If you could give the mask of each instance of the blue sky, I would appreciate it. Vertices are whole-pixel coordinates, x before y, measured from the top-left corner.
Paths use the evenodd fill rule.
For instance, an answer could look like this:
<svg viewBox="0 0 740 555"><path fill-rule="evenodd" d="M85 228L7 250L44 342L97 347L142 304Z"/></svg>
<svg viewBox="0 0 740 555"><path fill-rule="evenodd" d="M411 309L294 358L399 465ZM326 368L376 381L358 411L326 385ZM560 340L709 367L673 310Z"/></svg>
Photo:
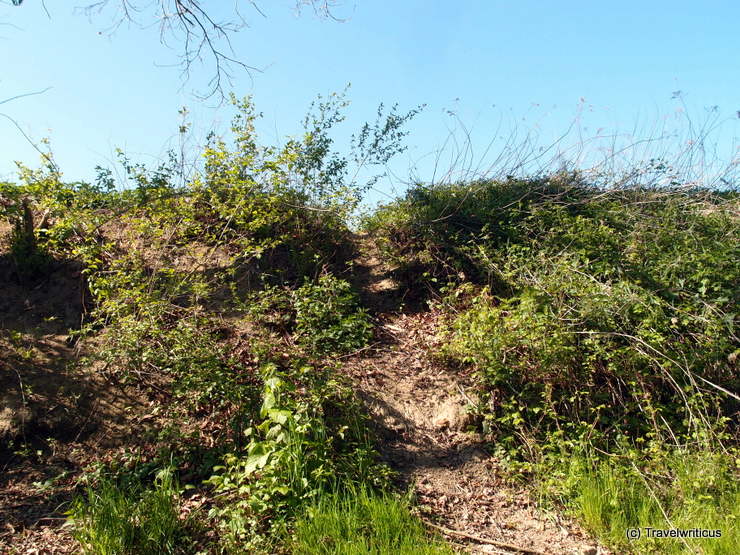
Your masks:
<svg viewBox="0 0 740 555"><path fill-rule="evenodd" d="M263 116L259 129L267 143L300 132L300 121L314 96L340 90L349 82L351 106L343 137L374 115L378 102L409 108L424 103L428 107L411 125L407 152L391 165L396 177L379 185L384 192L402 188L412 166L420 179L432 179L436 154L454 128L458 142L470 135L474 157L460 164L484 170L489 162L480 158L493 137L536 135L536 141L546 145L576 123L564 145L597 134L653 135L662 127L688 129L687 116L696 127L709 116L721 123L715 141L723 159L737 155L738 119L736 113L740 108L740 5L736 1L706 2L623 1L618 3L583 1L428 1L341 0L335 12L344 22L321 20L307 10L297 15L290 0L263 0L264 18L242 1L249 26L232 38L237 56L264 71L237 75L230 89L240 96L251 94ZM205 88L213 70L208 64L196 68L184 86L175 64L178 45L162 46L156 29L119 28L112 36L105 31L111 12L90 19L72 8L84 1L47 3L51 19L44 12L40 1L28 0L19 9L0 2L0 99L52 87L44 93L0 105L33 138L49 137L58 161L68 179L91 179L95 165L111 166L116 146L143 161L154 161L176 143L179 107L188 106L193 124L193 147L211 130L225 131L232 113L228 106L198 101L191 92ZM39 158L9 121L0 118L0 177L12 178L15 159L34 166ZM437 169L455 164L455 142L449 141ZM488 155L494 158L504 144L494 143ZM234 6L226 1L219 10ZM671 98L680 89L681 99Z"/></svg>

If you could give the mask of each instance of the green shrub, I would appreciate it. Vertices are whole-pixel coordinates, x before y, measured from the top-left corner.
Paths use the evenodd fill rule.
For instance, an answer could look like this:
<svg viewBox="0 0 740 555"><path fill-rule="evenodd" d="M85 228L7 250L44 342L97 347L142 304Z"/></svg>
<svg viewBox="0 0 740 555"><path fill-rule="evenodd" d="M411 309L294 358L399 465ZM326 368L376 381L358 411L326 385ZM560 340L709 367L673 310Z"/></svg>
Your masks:
<svg viewBox="0 0 740 555"><path fill-rule="evenodd" d="M221 502L210 513L224 534L224 545L237 550L268 549L271 539L285 529L286 524L306 507L327 492L352 485L387 486L387 471L377 463L364 420L358 417L360 409L350 392L331 378L331 373L307 366L281 371L274 365L265 365L263 399L259 417L246 432L249 442L245 449L227 454L222 465L214 468L215 474L207 481L214 486Z"/></svg>
<svg viewBox="0 0 740 555"><path fill-rule="evenodd" d="M54 261L44 246L39 245L34 228L30 209L25 205L25 214L21 221L15 221L10 240L10 256L13 262L17 278L20 283L27 283L34 282L47 275Z"/></svg>
<svg viewBox="0 0 740 555"><path fill-rule="evenodd" d="M347 281L337 278L329 274L320 277L316 282L308 281L296 289L277 287L269 287L253 295L246 307L259 321L275 328L284 333L290 333L296 343L308 349L313 355L345 354L363 347L371 337L372 325L366 310L361 308L358 296Z"/></svg>
<svg viewBox="0 0 740 555"><path fill-rule="evenodd" d="M584 266L563 256L557 262L539 255L514 270L523 289L515 296L506 299L496 298L485 292L473 298L451 321L444 353L449 357L477 368L491 400L491 422L505 438L513 440L522 433L541 439L564 432L574 440L584 434L592 441L613 442L621 435L634 441L643 436L690 438L731 404L715 387L701 384L702 378L733 392L736 379L726 366L732 349L731 329L723 312L701 313L701 320L670 305L650 290L626 281L603 283L588 275ZM686 334L677 318L694 318L699 324Z"/></svg>
<svg viewBox="0 0 740 555"><path fill-rule="evenodd" d="M578 202L590 194L590 188L583 184L578 175L556 175L549 178L517 179L511 178L504 181L483 181L468 183L417 185L410 188L404 197L380 208L364 221L363 228L375 238L388 261L397 266L397 276L406 284L416 288L424 282L443 283L448 279L462 275L466 281L496 283L496 270L485 263L485 247L496 248L526 239L526 235L519 226L529 215L529 208L553 199L554 204L571 200L575 208Z"/></svg>
<svg viewBox="0 0 740 555"><path fill-rule="evenodd" d="M319 278L318 283L307 283L296 290L294 295L295 323L295 333L297 342L306 346L312 351L321 354L332 353L348 353L364 346L370 338L372 326L366 311L359 306L359 300L348 282L328 275Z"/></svg>

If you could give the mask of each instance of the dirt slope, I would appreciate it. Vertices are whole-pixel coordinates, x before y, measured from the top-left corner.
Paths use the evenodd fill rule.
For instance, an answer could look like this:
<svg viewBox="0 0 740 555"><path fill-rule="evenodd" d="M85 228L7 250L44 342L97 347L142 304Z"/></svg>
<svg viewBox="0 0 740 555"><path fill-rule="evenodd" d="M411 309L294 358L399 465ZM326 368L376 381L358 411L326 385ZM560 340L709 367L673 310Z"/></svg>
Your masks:
<svg viewBox="0 0 740 555"><path fill-rule="evenodd" d="M467 431L473 422L466 409L473 400L471 377L456 372L434 361L430 354L437 348L436 329L438 314L420 307L399 309L407 299L395 288L388 268L384 267L371 241L361 236L358 240L359 259L355 263L356 283L367 306L374 312L378 327L375 344L347 361L345 366L366 403L380 434L382 456L397 473L404 486L413 488L425 519L447 529L449 539L470 552L507 553L526 552L555 554L576 553L604 553L574 524L554 514L545 514L536 507L526 489L507 484L494 458L489 455L482 437L476 433ZM490 543L466 538L465 534L494 542Z"/></svg>
<svg viewBox="0 0 740 555"><path fill-rule="evenodd" d="M0 553L74 553L80 551L63 525L66 519L64 512L72 498L75 481L83 467L100 458L118 445L132 443L132 436L142 434L142 426L134 427L134 418L145 410L145 400L129 389L113 386L93 369L81 370L75 363L81 352L68 330L78 328L84 308L84 286L79 266L71 262L59 261L46 278L36 283L19 283L13 274L12 261L6 256L0 256L0 416Z"/></svg>
<svg viewBox="0 0 740 555"><path fill-rule="evenodd" d="M402 486L413 488L424 520L447 530L448 539L464 551L478 553L597 553L597 548L575 525L537 509L525 488L509 485L480 435L466 431L473 423L465 408L473 399L472 378L437 363L429 354L435 351L438 314L398 289L371 242L361 236L351 278L377 321L376 342L343 361L346 372L352 377L373 418L381 439L379 447L384 460L397 472ZM0 391L4 399L1 406L24 407L8 413L26 415L22 421L9 420L6 427L17 426L42 438L27 454L8 449L0 455L0 553L74 553L78 549L64 525L64 509L71 498L76 477L87 463L105 458L118 445L134 444L143 431L138 415L144 414L147 402L130 391L113 387L93 371L89 375L66 368L79 354L64 331L78 322L82 308L79 269L62 265L48 280L33 288L10 286L0 304L0 325L6 330L0 338Z"/></svg>

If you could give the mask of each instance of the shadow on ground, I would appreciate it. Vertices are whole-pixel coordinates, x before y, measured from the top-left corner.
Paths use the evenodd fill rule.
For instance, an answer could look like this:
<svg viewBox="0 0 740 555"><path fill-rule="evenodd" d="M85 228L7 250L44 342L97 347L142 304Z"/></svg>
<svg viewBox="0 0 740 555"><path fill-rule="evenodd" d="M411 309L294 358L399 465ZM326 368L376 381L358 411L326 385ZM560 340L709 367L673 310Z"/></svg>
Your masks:
<svg viewBox="0 0 740 555"><path fill-rule="evenodd" d="M73 478L95 453L132 435L131 417L142 411L144 400L124 388L114 386L91 368L81 368L78 362L82 352L73 333L82 325L89 298L81 265L71 260L53 260L44 275L29 281L19 281L13 260L6 254L0 257L0 355L0 522L11 528L23 528L64 522L64 513L72 495L71 484Z"/></svg>

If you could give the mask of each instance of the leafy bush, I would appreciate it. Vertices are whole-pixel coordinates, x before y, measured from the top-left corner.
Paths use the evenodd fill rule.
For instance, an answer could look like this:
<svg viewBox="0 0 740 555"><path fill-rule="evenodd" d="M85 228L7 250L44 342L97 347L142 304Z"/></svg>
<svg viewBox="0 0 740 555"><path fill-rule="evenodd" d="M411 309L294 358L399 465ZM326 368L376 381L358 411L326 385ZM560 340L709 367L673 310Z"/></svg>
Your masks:
<svg viewBox="0 0 740 555"><path fill-rule="evenodd" d="M329 374L310 367L301 367L282 373L273 364L263 368L265 381L260 418L245 432L250 442L243 451L227 454L223 465L213 469L217 472L210 480L222 502L210 512L225 534L225 543L246 550L266 547L270 537L280 532L289 520L327 492L356 484L385 487L387 474L376 462L363 419L356 418L360 411L350 393L332 380ZM297 380L302 386L291 385Z"/></svg>
<svg viewBox="0 0 740 555"><path fill-rule="evenodd" d="M27 199L22 200L22 215L14 221L10 241L10 256L15 267L16 275L20 283L32 282L46 275L52 263L52 259L46 249L39 245L34 227L33 215Z"/></svg>
<svg viewBox="0 0 740 555"><path fill-rule="evenodd" d="M363 222L363 226L375 239L387 259L398 267L397 276L408 285L416 287L425 281L436 283L461 275L467 280L477 282L496 279L480 258L481 245L501 246L521 240L522 234L517 225L527 217L527 207L549 198L578 200L588 194L588 189L571 176L554 176L550 179L511 179L503 181L424 185L420 184L411 187L404 197L379 208Z"/></svg>
<svg viewBox="0 0 740 555"><path fill-rule="evenodd" d="M523 432L541 438L565 433L573 439L585 434L590 440L610 443L622 437L633 441L645 436L696 438L712 414L716 416L731 405L714 386L702 385L704 380L732 391L735 379L725 366L732 345L731 332L723 312L705 315L689 336L677 320L682 313L651 291L627 281L603 283L588 275L582 265L563 256L557 262L540 255L513 270L521 277L522 291L513 297L500 300L485 292L468 300L469 306L452 319L449 330L450 342L443 350L446 355L478 368L491 397L491 423L512 440Z"/></svg>
<svg viewBox="0 0 740 555"><path fill-rule="evenodd" d="M366 124L353 142L352 152L346 156L333 151L332 129L344 120L342 112L348 104L341 95L332 94L328 99L313 104L304 122L305 133L301 138L289 140L280 148L259 145L255 131L255 123L258 117L250 100L231 99L238 112L232 121L233 149L221 138L211 137L204 154L206 171L190 185L192 217L188 218L194 231L212 242L225 242L238 251L238 260L241 264L254 263L261 273L272 274L272 282L299 283L305 277L316 277L324 266L341 265L347 257L348 235L347 220L358 205L363 193L380 176L370 177L367 183L357 182L357 176L376 166L381 166L402 150L401 141L406 133L401 129L419 110L412 110L406 114L398 114L395 106L386 112L381 105L374 125Z"/></svg>
<svg viewBox="0 0 740 555"><path fill-rule="evenodd" d="M660 223L652 228L653 240L645 241L647 224L634 218L632 228L626 226L632 207L624 207L625 218L608 232L621 236L611 247L604 235L605 224L594 217L567 216L567 208L538 209L518 226L527 230L530 240L496 249L482 242L488 261L496 259L495 269L504 294L494 296L485 291L468 302L452 320L446 355L477 367L495 398L491 408L509 424L520 418L513 430L526 423L537 436L563 431L561 425L570 426L569 436L576 437L575 430L597 440L600 432L637 438L647 433L666 438L694 437L712 418L737 411L735 399L722 390L736 391L740 383L732 367L738 342L733 330L736 295L732 284L740 280L737 265L730 262L737 250L738 228L730 215L717 212L706 216L697 213L698 208L686 203L682 209L670 196L655 211ZM660 257L653 244L673 245L673 255ZM677 265L676 259L694 262Z"/></svg>
<svg viewBox="0 0 740 555"><path fill-rule="evenodd" d="M306 283L295 291L294 302L296 327L295 332L297 341L317 353L347 353L364 346L370 338L372 328L366 311L360 308L357 295L353 292L349 283L328 275L320 277L317 284Z"/></svg>
<svg viewBox="0 0 740 555"><path fill-rule="evenodd" d="M24 255L33 250L51 257L65 257L70 255L71 246L89 225L97 223L97 218L92 217L94 210L103 208L117 198L111 184L102 181L94 185L80 182L64 182L60 171L50 152L42 154L44 165L35 171L19 163L19 183L0 182L0 218L8 220L14 230L13 241Z"/></svg>
<svg viewBox="0 0 740 555"><path fill-rule="evenodd" d="M323 275L315 282L307 281L296 289L269 287L253 296L251 302L246 308L264 322L286 333L290 333L296 343L305 347L314 355L342 354L351 352L364 346L370 338L372 328L367 311L360 307L358 297L348 282L331 275Z"/></svg>

